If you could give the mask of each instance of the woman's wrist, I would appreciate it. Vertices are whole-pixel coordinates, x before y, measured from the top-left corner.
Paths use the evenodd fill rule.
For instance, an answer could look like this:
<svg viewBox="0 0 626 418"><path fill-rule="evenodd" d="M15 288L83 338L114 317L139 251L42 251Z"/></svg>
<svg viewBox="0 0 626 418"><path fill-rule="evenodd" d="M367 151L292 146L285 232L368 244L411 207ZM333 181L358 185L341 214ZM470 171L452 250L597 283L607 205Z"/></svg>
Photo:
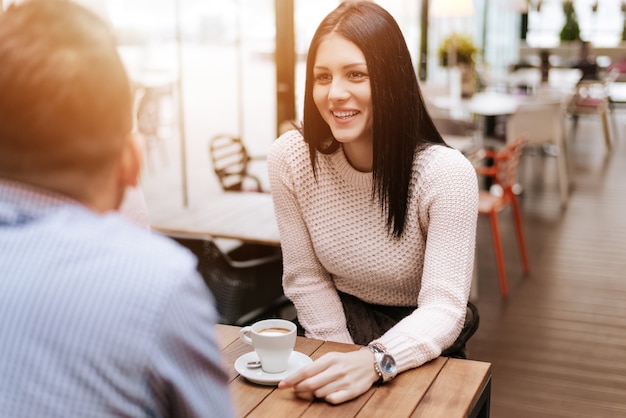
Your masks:
<svg viewBox="0 0 626 418"><path fill-rule="evenodd" d="M368 375L370 378L370 382L372 385L380 380L380 376L375 367L376 357L374 353L366 346L365 346L358 350L363 353L366 364L371 373Z"/></svg>
<svg viewBox="0 0 626 418"><path fill-rule="evenodd" d="M374 362L374 368L379 377L379 383L385 383L395 378L397 371L397 367L395 359L393 357L381 343L370 343L367 347L373 354L375 359Z"/></svg>

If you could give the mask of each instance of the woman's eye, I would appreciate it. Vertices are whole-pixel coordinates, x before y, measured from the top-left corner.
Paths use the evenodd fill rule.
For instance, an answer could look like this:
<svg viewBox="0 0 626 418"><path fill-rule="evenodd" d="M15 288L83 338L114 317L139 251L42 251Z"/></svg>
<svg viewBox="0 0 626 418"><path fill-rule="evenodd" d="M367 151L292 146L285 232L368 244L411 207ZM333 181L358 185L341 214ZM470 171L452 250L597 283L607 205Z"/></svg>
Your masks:
<svg viewBox="0 0 626 418"><path fill-rule="evenodd" d="M349 73L348 74L348 78L352 80L360 80L366 78L367 78L367 74L364 73L359 71L353 71Z"/></svg>
<svg viewBox="0 0 626 418"><path fill-rule="evenodd" d="M329 74L325 73L319 73L321 74L316 74L314 78L316 82L323 82L330 81L331 78Z"/></svg>

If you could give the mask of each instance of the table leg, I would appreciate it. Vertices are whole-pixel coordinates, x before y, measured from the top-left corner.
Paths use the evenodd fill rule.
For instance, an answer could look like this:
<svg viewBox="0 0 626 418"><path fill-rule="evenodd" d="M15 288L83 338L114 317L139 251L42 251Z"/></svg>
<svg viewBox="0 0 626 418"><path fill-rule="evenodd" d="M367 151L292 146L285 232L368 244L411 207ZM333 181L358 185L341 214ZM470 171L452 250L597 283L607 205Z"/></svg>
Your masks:
<svg viewBox="0 0 626 418"><path fill-rule="evenodd" d="M490 376L478 400L472 409L469 414L469 418L489 418L490 414L490 406L491 384L491 378Z"/></svg>

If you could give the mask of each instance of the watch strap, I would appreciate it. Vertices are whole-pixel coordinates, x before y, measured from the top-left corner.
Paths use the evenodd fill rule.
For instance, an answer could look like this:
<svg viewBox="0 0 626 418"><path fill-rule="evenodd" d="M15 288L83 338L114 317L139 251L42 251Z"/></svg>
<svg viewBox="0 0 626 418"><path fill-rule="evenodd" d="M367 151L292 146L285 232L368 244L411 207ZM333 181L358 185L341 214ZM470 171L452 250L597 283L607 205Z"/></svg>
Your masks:
<svg viewBox="0 0 626 418"><path fill-rule="evenodd" d="M383 383L388 381L394 378L395 374L391 376L386 375L381 368L381 362L384 356L388 356L391 357L386 350L386 349L379 344L375 343L367 345L367 347L374 355L375 359L374 364L374 368L379 377L378 383Z"/></svg>

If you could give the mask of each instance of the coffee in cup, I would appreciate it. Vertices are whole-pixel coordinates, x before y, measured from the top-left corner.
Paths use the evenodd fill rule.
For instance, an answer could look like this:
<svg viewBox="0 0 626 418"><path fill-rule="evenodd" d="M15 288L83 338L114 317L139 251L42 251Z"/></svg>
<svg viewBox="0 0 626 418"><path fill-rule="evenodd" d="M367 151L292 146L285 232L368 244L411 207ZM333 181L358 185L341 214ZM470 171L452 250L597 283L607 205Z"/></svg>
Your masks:
<svg viewBox="0 0 626 418"><path fill-rule="evenodd" d="M289 358L294 348L297 334L296 330L296 326L293 322L282 319L265 319L257 322L250 326L243 327L240 331L239 336L244 343L252 345L261 362L262 371L269 373L281 373L287 369Z"/></svg>
<svg viewBox="0 0 626 418"><path fill-rule="evenodd" d="M259 334L268 335L276 335L287 334L291 332L291 330L287 328L271 327L269 328L264 328L259 330L258 332Z"/></svg>

